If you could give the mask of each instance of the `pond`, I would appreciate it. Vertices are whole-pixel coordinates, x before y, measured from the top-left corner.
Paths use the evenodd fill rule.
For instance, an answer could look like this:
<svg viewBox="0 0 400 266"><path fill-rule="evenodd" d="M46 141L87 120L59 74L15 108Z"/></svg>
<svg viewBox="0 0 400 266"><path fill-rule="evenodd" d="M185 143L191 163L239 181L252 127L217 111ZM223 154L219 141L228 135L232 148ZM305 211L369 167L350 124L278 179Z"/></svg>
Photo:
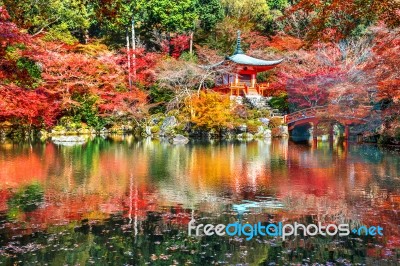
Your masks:
<svg viewBox="0 0 400 266"><path fill-rule="evenodd" d="M245 142L227 141L192 141L186 145L174 145L158 140L145 139L139 140L131 136L111 136L106 138L96 137L84 144L73 146L57 145L51 142L0 143L0 265L182 265L283 265L293 263L311 264L315 263L343 265L354 264L376 265L385 262L394 265L400 262L400 148L380 147L374 145L338 143L298 144L282 139ZM352 233L347 236L292 236L284 240L280 237L256 236L248 242L244 236L188 235L188 224L194 218L197 223L226 224L237 222L254 224L260 222L264 224L277 223L347 223L353 226L383 226L383 236L359 235Z"/></svg>

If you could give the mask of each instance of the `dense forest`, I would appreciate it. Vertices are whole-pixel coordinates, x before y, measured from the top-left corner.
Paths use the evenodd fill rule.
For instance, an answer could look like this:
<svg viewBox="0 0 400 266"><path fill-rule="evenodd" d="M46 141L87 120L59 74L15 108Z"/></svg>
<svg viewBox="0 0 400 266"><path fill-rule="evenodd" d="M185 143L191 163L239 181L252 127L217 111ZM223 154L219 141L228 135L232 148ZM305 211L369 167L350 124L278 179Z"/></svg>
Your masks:
<svg viewBox="0 0 400 266"><path fill-rule="evenodd" d="M269 104L283 113L304 108L328 105L331 112L354 113L365 116L365 107L381 119L365 132L378 137L380 142L399 143L400 139L400 34L400 0L334 0L328 1L306 0L135 0L87 0L21 1L0 0L0 129L9 134L25 135L33 131L48 130L58 127L67 127L75 129L90 128L97 131L123 126L136 127L152 124L151 131L158 131L156 118L166 114L173 115L181 122L181 132L189 125L193 127L219 130L247 123L248 127L257 126L257 119L268 114L239 106L232 107L228 96L210 92L220 71L205 67L221 61L234 50L237 29L241 31L243 49L251 56L267 59L285 58L278 68L258 75L256 79L268 83L275 89Z"/></svg>

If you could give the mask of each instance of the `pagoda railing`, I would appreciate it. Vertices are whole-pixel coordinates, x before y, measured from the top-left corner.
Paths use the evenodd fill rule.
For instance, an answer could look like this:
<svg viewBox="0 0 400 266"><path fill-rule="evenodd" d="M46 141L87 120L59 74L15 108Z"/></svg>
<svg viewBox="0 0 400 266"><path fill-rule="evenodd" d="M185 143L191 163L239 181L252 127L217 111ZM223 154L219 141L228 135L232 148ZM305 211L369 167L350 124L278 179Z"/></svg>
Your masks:
<svg viewBox="0 0 400 266"><path fill-rule="evenodd" d="M232 95L241 95L247 93L248 93L248 86L244 83L229 83L231 84L226 84L215 87L214 90L226 93L228 92Z"/></svg>
<svg viewBox="0 0 400 266"><path fill-rule="evenodd" d="M275 89L271 87L269 83L257 83L252 86L242 82L238 82L240 83L233 83L225 84L215 87L214 90L226 93L230 92L231 95L241 95L245 93L247 94L249 91L249 89L255 89L258 94L262 96L268 97L274 95Z"/></svg>

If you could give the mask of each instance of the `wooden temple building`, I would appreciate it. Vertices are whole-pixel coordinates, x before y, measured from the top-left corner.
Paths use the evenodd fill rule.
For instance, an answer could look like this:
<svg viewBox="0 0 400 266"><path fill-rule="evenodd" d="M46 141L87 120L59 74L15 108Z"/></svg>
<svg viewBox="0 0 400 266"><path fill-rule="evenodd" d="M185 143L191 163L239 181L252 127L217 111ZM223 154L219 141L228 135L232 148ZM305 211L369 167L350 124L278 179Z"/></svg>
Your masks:
<svg viewBox="0 0 400 266"><path fill-rule="evenodd" d="M217 82L215 90L226 93L230 93L230 95L241 96L254 95L267 96L272 88L269 87L269 83L257 83L257 74L274 68L283 61L283 59L270 61L252 57L245 54L241 47L241 43L240 30L238 32L236 48L232 56L226 56L225 60L216 65L224 65L230 68L230 73L224 74Z"/></svg>

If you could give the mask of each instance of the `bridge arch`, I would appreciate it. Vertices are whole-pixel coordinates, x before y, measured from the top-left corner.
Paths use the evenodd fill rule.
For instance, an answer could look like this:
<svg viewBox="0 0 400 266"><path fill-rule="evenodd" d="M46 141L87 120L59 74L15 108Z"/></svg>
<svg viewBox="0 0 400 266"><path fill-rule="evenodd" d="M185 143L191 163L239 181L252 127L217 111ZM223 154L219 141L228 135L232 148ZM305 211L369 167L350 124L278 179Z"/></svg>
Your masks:
<svg viewBox="0 0 400 266"><path fill-rule="evenodd" d="M367 123L367 119L358 117L354 115L348 114L330 114L327 106L318 106L297 111L284 116L284 121L288 126L289 131L291 131L297 126L307 124L312 124L313 128L317 129L318 125L322 123L330 123L329 134L333 139L333 124L342 124L345 128L345 139L348 139L350 134L350 126L357 124ZM313 130L313 138L316 139L317 137L317 130Z"/></svg>

